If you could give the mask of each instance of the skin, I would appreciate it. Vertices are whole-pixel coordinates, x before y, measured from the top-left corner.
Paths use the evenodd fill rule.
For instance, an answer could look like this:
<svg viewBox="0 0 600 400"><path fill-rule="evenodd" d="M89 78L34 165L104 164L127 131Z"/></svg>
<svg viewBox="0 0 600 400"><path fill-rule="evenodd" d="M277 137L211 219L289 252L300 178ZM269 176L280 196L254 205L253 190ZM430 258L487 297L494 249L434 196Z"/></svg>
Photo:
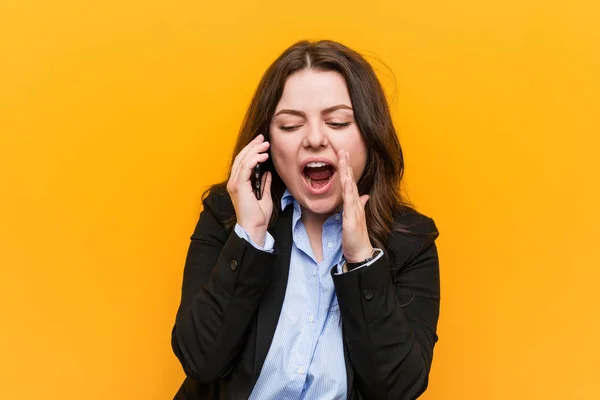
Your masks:
<svg viewBox="0 0 600 400"><path fill-rule="evenodd" d="M317 261L322 261L322 226L326 219L343 208L342 233L342 247L344 256L348 262L359 262L371 255L373 249L369 240L364 210L369 195L359 196L356 183L364 171L367 152L362 136L355 122L350 98L345 80L338 72L329 71L301 70L287 78L282 96L277 106L270 127L271 142L266 142L261 134L241 151L235 159L227 188L235 208L238 222L258 245L264 245L267 227L273 208L270 192L271 175L268 171L263 177L264 193L260 202L254 197L250 183L251 170L257 162L264 162L268 157L267 151L270 146L274 165L280 177L302 208L302 220L306 228ZM329 192L321 195L316 195L307 190L301 166L309 157L325 157L336 169Z"/></svg>

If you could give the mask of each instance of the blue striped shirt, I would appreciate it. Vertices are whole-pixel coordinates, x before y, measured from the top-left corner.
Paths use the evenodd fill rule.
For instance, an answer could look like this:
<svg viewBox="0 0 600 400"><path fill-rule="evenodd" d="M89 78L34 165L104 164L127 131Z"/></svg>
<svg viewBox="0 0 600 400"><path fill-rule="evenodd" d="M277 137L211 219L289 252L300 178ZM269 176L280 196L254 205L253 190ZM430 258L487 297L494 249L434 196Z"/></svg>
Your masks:
<svg viewBox="0 0 600 400"><path fill-rule="evenodd" d="M322 241L323 249L323 259L319 264L315 259L305 227L300 218L302 214L300 206L287 189L281 200L281 210L293 203L294 210L292 220L292 249L288 282L285 297L271 346L257 382L250 396L250 400L285 399L346 399L346 373L340 313L330 272L331 268L342 260L342 227L341 212L329 217L323 225ZM273 238L267 233L264 249L270 251L273 247ZM252 242L240 226L236 226L236 232L242 237Z"/></svg>
<svg viewBox="0 0 600 400"><path fill-rule="evenodd" d="M249 399L254 400L281 399L346 399L347 385L340 312L330 271L334 266L340 274L343 258L341 242L342 236L342 211L330 216L325 222L322 229L322 243L323 255L321 263L316 261L305 227L301 219L301 207L287 189L281 200L281 210L293 204L292 231L292 247L287 288L275 334L260 374ZM273 251L274 240L268 231L263 248L255 244L241 226L236 224L235 232L254 246L264 251Z"/></svg>

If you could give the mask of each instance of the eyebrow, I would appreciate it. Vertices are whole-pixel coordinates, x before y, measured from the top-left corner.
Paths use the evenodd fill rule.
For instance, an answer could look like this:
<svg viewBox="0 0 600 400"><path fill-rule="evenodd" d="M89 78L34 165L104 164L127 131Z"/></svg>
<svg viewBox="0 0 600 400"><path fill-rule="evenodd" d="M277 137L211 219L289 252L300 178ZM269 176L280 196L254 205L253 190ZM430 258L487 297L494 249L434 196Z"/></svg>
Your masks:
<svg viewBox="0 0 600 400"><path fill-rule="evenodd" d="M324 109L321 111L321 115L325 115L333 112L340 109L346 109L352 111L353 111L352 107L343 104L339 104L339 105L332 106ZM301 117L306 118L306 114L302 111L291 109L282 109L276 113L274 117L275 117L281 114L286 114L293 115Z"/></svg>

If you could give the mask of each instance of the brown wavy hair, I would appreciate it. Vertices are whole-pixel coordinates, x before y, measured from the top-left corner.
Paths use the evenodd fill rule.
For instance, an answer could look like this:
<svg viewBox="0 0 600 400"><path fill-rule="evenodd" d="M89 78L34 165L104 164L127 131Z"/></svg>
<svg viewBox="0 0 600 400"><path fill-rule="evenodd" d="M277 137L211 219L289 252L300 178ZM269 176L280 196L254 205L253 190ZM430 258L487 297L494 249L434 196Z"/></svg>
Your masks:
<svg viewBox="0 0 600 400"><path fill-rule="evenodd" d="M285 50L270 66L264 74L254 94L240 129L229 167L229 177L234 159L241 150L260 133L266 134L268 141L268 131L274 112L283 92L285 82L290 75L300 70L309 69L320 71L335 71L341 74L345 79L351 99L355 120L363 137L368 151L366 165L361 177L357 183L359 194L369 194L370 198L365 207L367 225L371 242L374 247L385 249L388 243L388 237L391 231L410 232L404 227L395 225L394 217L411 209L408 202L401 194L400 186L404 170L404 162L402 150L392 121L384 91L371 65L357 52L338 42L326 40L316 42L300 41ZM272 172L271 194L274 204L270 227L275 222L281 210L281 198L286 188L269 158L264 167ZM212 186L203 193L203 198L211 191L226 193L227 180ZM235 223L235 216L227 224L230 229Z"/></svg>

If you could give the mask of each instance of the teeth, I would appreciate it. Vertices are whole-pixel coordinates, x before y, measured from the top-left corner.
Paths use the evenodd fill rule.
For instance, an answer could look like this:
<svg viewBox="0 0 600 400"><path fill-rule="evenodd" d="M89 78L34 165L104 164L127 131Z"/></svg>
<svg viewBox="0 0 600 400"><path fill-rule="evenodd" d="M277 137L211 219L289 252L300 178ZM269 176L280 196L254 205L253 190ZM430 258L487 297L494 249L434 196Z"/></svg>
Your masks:
<svg viewBox="0 0 600 400"><path fill-rule="evenodd" d="M319 162L311 162L306 165L308 167L322 167L328 165L327 163Z"/></svg>

